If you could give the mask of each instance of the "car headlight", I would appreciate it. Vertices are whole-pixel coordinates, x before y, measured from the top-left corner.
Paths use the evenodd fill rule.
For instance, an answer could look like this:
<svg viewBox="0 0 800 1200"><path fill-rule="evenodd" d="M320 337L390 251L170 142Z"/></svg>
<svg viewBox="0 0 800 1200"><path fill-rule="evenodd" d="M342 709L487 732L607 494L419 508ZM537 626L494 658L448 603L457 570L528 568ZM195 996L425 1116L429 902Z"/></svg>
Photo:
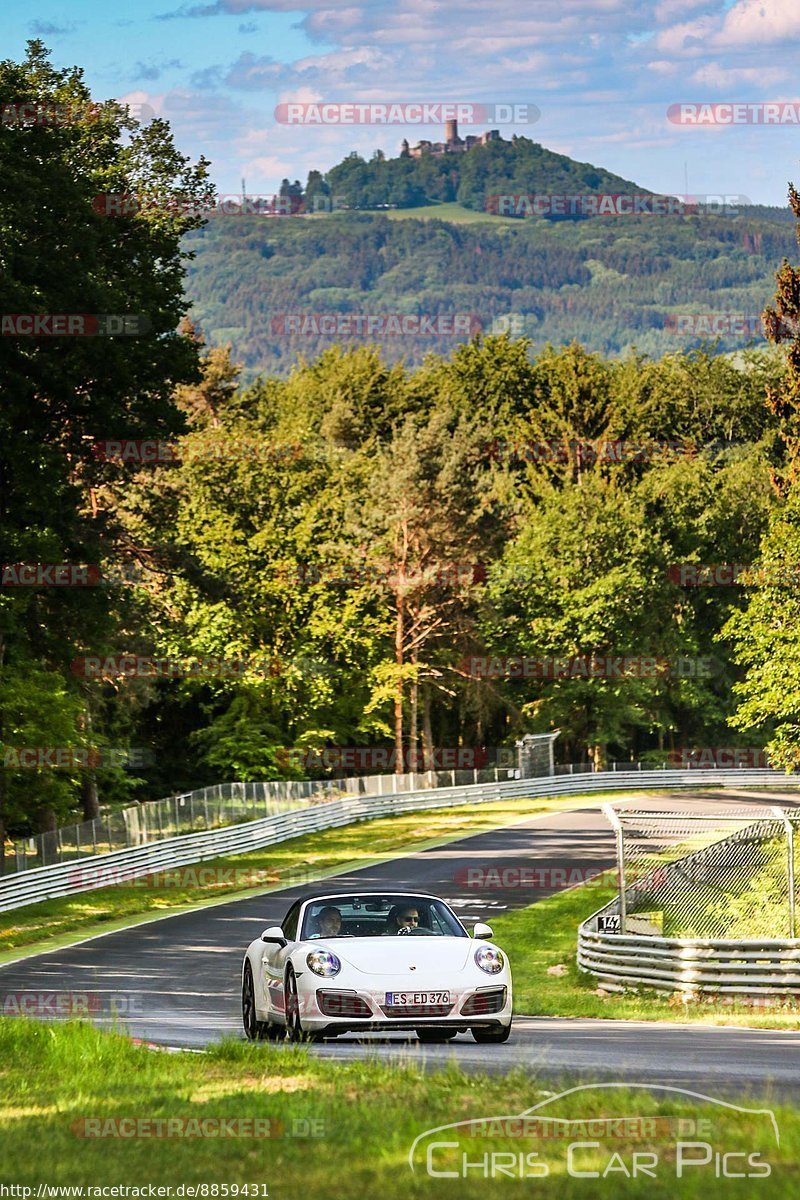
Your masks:
<svg viewBox="0 0 800 1200"><path fill-rule="evenodd" d="M337 956L331 952L326 950L314 950L308 954L306 959L308 967L316 974L323 977L331 977L337 975L341 968L341 963Z"/></svg>
<svg viewBox="0 0 800 1200"><path fill-rule="evenodd" d="M505 964L505 960L501 951L493 946L485 945L480 947L475 951L474 958L477 965L480 969L489 974L497 974L502 970Z"/></svg>

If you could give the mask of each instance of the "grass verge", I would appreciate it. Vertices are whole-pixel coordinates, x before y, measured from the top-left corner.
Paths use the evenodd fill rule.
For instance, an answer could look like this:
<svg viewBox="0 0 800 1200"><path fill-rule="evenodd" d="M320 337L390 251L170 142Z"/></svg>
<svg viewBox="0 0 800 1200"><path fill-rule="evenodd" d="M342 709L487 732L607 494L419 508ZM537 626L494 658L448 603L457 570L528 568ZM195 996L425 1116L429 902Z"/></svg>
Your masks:
<svg viewBox="0 0 800 1200"><path fill-rule="evenodd" d="M202 1055L153 1053L123 1038L76 1023L51 1027L24 1019L0 1019L0 1130L3 1183L34 1188L38 1185L129 1188L172 1187L174 1198L180 1185L206 1185L201 1197L230 1197L247 1183L249 1194L284 1200L372 1200L450 1200L501 1195L574 1198L633 1196L696 1197L718 1194L733 1197L794 1195L800 1151L800 1118L795 1110L763 1100L737 1099L743 1108L772 1110L781 1137L778 1146L771 1117L710 1104L684 1094L597 1087L554 1100L544 1111L561 1122L529 1121L523 1125L483 1124L459 1134L450 1130L422 1139L411 1170L408 1156L415 1139L440 1125L520 1114L562 1089L518 1070L507 1076L467 1076L455 1066L426 1073L417 1065L371 1061L336 1062L313 1057L305 1049L226 1043ZM728 1161L727 1170L746 1177L720 1179L720 1164L711 1154L705 1164L686 1167L686 1158L705 1159L700 1142L737 1157ZM648 1173L631 1177L634 1153L647 1156ZM456 1142L456 1147L431 1147L432 1176L426 1168L427 1149L436 1141ZM599 1129L584 1122L600 1118L612 1121ZM573 1153L570 1170L569 1143L583 1143Z"/></svg>
<svg viewBox="0 0 800 1200"><path fill-rule="evenodd" d="M511 799L434 811L421 811L361 822L318 833L307 834L254 852L208 860L197 865L44 902L0 914L0 965L18 956L23 947L33 953L135 923L139 919L183 911L209 903L268 892L366 866L377 861L520 821L529 816L599 804L597 797L575 796L567 798ZM76 872L102 870L102 859L86 858L75 864Z"/></svg>
<svg viewBox="0 0 800 1200"><path fill-rule="evenodd" d="M385 216L392 220L415 219L435 219L460 224L476 224L515 225L519 228L521 224L518 218L504 216L468 209L455 202L444 202L439 204L421 206L416 208L383 210Z"/></svg>
<svg viewBox="0 0 800 1200"><path fill-rule="evenodd" d="M635 1020L660 1020L779 1029L800 1028L800 1003L791 997L765 1009L744 1001L709 997L690 999L645 988L624 993L604 993L592 976L579 971L575 960L578 924L615 897L617 889L598 876L596 880L551 896L532 906L491 919L495 940L508 952L513 970L515 1011L525 1014L580 1018L611 1018Z"/></svg>

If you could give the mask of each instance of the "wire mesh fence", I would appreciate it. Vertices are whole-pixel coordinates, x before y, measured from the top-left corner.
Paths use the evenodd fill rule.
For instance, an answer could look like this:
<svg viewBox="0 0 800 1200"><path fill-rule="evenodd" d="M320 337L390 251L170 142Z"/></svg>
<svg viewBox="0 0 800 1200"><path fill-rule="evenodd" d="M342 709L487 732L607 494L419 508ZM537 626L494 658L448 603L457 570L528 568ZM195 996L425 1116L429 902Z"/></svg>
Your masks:
<svg viewBox="0 0 800 1200"><path fill-rule="evenodd" d="M25 837L9 838L0 848L0 876L57 863L81 860L88 856L139 845L174 836L237 824L342 796L372 795L377 796L442 787L463 787L471 784L501 782L520 777L519 767L488 767L480 768L437 770L404 774L363 775L342 779L318 781L278 781L222 784L121 809L105 810L96 819ZM594 763L557 764L550 771L544 753L526 775L551 774L558 776L597 773ZM621 761L608 763L602 773L635 771L644 774L662 771L670 765L666 762ZM717 770L696 766L698 777L713 778Z"/></svg>
<svg viewBox="0 0 800 1200"><path fill-rule="evenodd" d="M318 781L277 781L222 784L121 809L107 810L93 820L69 825L47 832L7 841L0 849L0 876L63 862L78 861L93 855L146 844L174 836L233 825L294 810L344 796L374 795L378 796L424 789L504 781L516 777L515 768L494 768L435 771L398 775L360 776L346 779Z"/></svg>
<svg viewBox="0 0 800 1200"><path fill-rule="evenodd" d="M603 807L616 832L618 901L616 914L609 914L604 927L611 932L673 938L783 939L796 937L799 814L790 808L743 806L716 812L661 812L620 809L610 805Z"/></svg>

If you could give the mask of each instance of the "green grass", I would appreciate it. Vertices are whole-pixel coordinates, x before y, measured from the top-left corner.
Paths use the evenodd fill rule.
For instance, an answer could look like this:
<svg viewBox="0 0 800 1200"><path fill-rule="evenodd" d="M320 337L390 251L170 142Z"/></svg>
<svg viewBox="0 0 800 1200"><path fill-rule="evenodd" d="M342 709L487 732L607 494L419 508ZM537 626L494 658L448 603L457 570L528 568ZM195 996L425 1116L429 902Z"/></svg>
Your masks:
<svg viewBox="0 0 800 1200"><path fill-rule="evenodd" d="M662 1020L781 1029L800 1029L800 1005L795 999L780 1000L768 1009L752 1006L742 1000L731 1002L711 997L688 999L645 988L623 993L603 992L594 977L579 971L576 962L577 929L581 922L616 896L617 888L600 880L556 894L531 906L491 919L496 942L508 953L513 970L514 1008L518 1013L575 1018L611 1018L637 1020ZM563 968L564 973L548 974L548 968Z"/></svg>
<svg viewBox="0 0 800 1200"><path fill-rule="evenodd" d="M433 1140L457 1140L452 1130L424 1141L413 1173L408 1162L412 1143L429 1129L457 1122L520 1114L563 1088L519 1070L504 1076L466 1076L454 1065L426 1073L418 1065L369 1061L337 1062L316 1058L304 1048L226 1042L203 1055L154 1053L123 1038L74 1023L52 1027L24 1019L0 1019L0 1180L5 1184L106 1186L261 1185L274 1200L423 1200L485 1200L486 1195L532 1196L565 1200L613 1197L790 1196L797 1193L800 1123L797 1112L764 1099L736 1098L738 1106L773 1110L780 1134L779 1147L770 1117L727 1109L680 1094L596 1088L563 1097L545 1109L550 1115L577 1121L619 1116L657 1121L629 1138L573 1126L568 1137L510 1136L497 1129L460 1140L470 1163L505 1150L515 1156L536 1153L549 1170L546 1178L486 1178L474 1167L465 1179L433 1178L426 1172L424 1149ZM120 1118L153 1122L159 1119L194 1121L220 1119L270 1122L276 1137L108 1137ZM678 1141L705 1140L717 1151L757 1154L770 1166L770 1178L716 1180L714 1160L675 1179ZM567 1173L567 1141L598 1143L577 1153L576 1168L603 1171L617 1154L607 1179L576 1178ZM633 1152L657 1154L655 1178L625 1179L618 1163L631 1167ZM437 1150L433 1167L449 1169L451 1151ZM87 1119L105 1137L82 1137ZM677 1121L709 1123L699 1134ZM735 1159L730 1169L742 1171L745 1159Z"/></svg>
<svg viewBox="0 0 800 1200"><path fill-rule="evenodd" d="M294 839L246 854L219 858L169 873L31 905L0 915L0 964L18 956L23 947L33 952L132 924L138 919L162 915L250 894L261 894L277 888L321 878L340 871L369 865L375 861L515 822L533 815L598 803L587 796L566 798L518 799L398 815L350 825ZM88 858L75 863L76 871L100 869L103 861Z"/></svg>
<svg viewBox="0 0 800 1200"><path fill-rule="evenodd" d="M450 201L408 208L369 210L351 210L355 212L367 212L372 216L384 216L392 220L418 219L423 220L436 219L458 224L466 224L489 223L495 225L513 225L521 229L524 223L518 218L497 215L465 208L454 201ZM334 213L321 212L305 214L304 219L323 220L331 216L341 217L342 209Z"/></svg>
<svg viewBox="0 0 800 1200"><path fill-rule="evenodd" d="M453 223L464 224L489 223L496 225L514 225L520 229L522 223L518 218L503 216L467 209L455 202L444 202L440 204L422 206L414 208L381 210L382 214L393 220L408 219L437 219Z"/></svg>

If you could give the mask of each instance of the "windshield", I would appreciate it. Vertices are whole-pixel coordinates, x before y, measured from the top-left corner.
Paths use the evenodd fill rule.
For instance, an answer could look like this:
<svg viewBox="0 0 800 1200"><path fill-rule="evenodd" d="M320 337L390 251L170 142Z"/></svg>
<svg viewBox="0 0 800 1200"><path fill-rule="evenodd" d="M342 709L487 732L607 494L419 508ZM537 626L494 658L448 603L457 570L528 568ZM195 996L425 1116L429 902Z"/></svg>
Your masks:
<svg viewBox="0 0 800 1200"><path fill-rule="evenodd" d="M442 901L429 898L387 894L366 896L346 895L323 899L309 903L305 911L300 940L341 937L428 936L469 937L451 911Z"/></svg>

